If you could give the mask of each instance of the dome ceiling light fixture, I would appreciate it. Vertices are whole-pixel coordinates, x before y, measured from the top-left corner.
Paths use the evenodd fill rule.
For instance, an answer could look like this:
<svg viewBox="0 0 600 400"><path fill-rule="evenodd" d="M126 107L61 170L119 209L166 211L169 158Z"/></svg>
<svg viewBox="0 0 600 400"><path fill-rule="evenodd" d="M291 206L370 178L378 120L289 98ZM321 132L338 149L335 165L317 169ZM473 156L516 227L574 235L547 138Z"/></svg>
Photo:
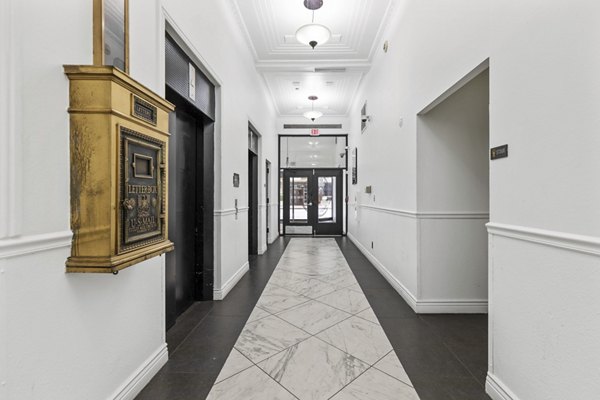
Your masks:
<svg viewBox="0 0 600 400"><path fill-rule="evenodd" d="M314 11L320 8L323 4L323 0L305 0L304 4L306 8L312 11L312 23L301 26L296 32L296 39L301 43L311 46L314 50L317 45L325 44L331 38L331 31L325 25L314 23Z"/></svg>
<svg viewBox="0 0 600 400"><path fill-rule="evenodd" d="M317 96L312 95L307 98L312 102L311 106L311 110L303 113L303 116L308 119L309 119L314 122L316 119L320 118L323 114L322 112L314 110L314 101L319 99L318 98Z"/></svg>
<svg viewBox="0 0 600 400"><path fill-rule="evenodd" d="M318 9L322 7L323 5L323 0L304 0L304 6L308 9L313 11Z"/></svg>

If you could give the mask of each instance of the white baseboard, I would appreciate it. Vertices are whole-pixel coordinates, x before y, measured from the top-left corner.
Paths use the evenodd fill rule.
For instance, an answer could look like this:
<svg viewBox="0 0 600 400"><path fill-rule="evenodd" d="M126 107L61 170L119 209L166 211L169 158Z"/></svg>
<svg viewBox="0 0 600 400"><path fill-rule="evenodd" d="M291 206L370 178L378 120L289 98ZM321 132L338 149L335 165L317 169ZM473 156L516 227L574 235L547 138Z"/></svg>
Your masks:
<svg viewBox="0 0 600 400"><path fill-rule="evenodd" d="M213 296L213 300L223 300L231 290L248 271L249 269L249 263L247 260L240 269L219 289L214 287Z"/></svg>
<svg viewBox="0 0 600 400"><path fill-rule="evenodd" d="M507 386L494 375L488 372L486 383L486 393L494 400L520 400L515 394L510 391Z"/></svg>
<svg viewBox="0 0 600 400"><path fill-rule="evenodd" d="M417 311L417 299L397 278L393 276L385 266L361 244L352 234L348 232L347 236L367 258L390 284L403 298L416 313Z"/></svg>
<svg viewBox="0 0 600 400"><path fill-rule="evenodd" d="M258 251L258 255L263 255L267 250L267 246L265 246L261 248Z"/></svg>
<svg viewBox="0 0 600 400"><path fill-rule="evenodd" d="M121 389L117 391L114 395L109 398L112 400L133 400L143 389L165 364L168 360L168 352L167 345L163 344L130 378Z"/></svg>
<svg viewBox="0 0 600 400"><path fill-rule="evenodd" d="M424 314L488 314L488 300L447 300L443 299L441 300L417 300L417 313Z"/></svg>
<svg viewBox="0 0 600 400"><path fill-rule="evenodd" d="M418 300L397 278L393 276L385 266L372 254L350 233L346 235L369 260L388 282L404 299L416 313L425 314L480 314L488 312L488 300L449 300L445 299L427 300Z"/></svg>
<svg viewBox="0 0 600 400"><path fill-rule="evenodd" d="M271 237L269 237L268 244L272 244L278 239L280 235L278 234L279 233L275 234Z"/></svg>

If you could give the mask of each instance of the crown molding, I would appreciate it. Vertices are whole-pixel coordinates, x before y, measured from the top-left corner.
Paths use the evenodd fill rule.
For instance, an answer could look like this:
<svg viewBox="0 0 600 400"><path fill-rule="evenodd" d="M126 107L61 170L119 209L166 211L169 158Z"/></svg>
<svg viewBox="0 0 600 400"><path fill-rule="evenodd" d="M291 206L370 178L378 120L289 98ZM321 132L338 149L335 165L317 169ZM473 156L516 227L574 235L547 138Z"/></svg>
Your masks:
<svg viewBox="0 0 600 400"><path fill-rule="evenodd" d="M252 40L248 29L242 16L238 5L236 0L228 0L231 7L233 16L237 23L238 27L241 31L249 47L254 58L255 62L259 59L257 51Z"/></svg>

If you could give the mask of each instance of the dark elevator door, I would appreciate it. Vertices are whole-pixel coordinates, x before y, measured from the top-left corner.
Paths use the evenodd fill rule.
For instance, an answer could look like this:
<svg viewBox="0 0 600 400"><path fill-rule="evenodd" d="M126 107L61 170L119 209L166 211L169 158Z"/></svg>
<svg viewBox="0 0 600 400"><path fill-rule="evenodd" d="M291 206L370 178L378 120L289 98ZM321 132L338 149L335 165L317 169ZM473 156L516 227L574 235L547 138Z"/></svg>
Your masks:
<svg viewBox="0 0 600 400"><path fill-rule="evenodd" d="M170 181L170 187L169 206L171 218L169 225L169 235L175 244L175 250L168 256L166 266L166 310L167 328L173 325L177 317L191 305L199 297L197 285L197 271L201 270L202 265L202 165L203 123L201 118L185 111L185 107L178 107L173 116L174 122L170 145L171 162L169 175Z"/></svg>
<svg viewBox="0 0 600 400"><path fill-rule="evenodd" d="M214 286L214 191L215 87L211 81L169 35L165 37L165 91L167 100L174 104L176 108L169 118L169 164L168 168L169 182L168 210L169 214L169 238L175 243L175 250L166 255L166 325L167 329L174 325L178 316L196 301L213 300ZM196 84L194 96L190 95L189 81L193 72Z"/></svg>
<svg viewBox="0 0 600 400"><path fill-rule="evenodd" d="M185 310L194 300L194 287L197 252L196 244L197 226L196 210L197 160L196 152L198 128L196 118L179 110L176 114L177 150L177 176L176 180L177 190L176 213L177 247L176 252L178 253L177 268L176 306L178 310Z"/></svg>
<svg viewBox="0 0 600 400"><path fill-rule="evenodd" d="M258 157L251 149L248 152L248 219L248 251L250 255L254 255L258 254Z"/></svg>

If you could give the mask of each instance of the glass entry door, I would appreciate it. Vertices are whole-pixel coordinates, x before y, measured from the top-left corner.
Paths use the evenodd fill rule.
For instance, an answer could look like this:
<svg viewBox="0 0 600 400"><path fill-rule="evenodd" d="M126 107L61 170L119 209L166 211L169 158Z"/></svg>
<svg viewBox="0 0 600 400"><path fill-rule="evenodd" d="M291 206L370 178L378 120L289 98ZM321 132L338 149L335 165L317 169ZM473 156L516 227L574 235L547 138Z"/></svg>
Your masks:
<svg viewBox="0 0 600 400"><path fill-rule="evenodd" d="M284 234L337 235L342 235L343 206L342 195L343 190L342 169L286 169L283 175L283 210Z"/></svg>

